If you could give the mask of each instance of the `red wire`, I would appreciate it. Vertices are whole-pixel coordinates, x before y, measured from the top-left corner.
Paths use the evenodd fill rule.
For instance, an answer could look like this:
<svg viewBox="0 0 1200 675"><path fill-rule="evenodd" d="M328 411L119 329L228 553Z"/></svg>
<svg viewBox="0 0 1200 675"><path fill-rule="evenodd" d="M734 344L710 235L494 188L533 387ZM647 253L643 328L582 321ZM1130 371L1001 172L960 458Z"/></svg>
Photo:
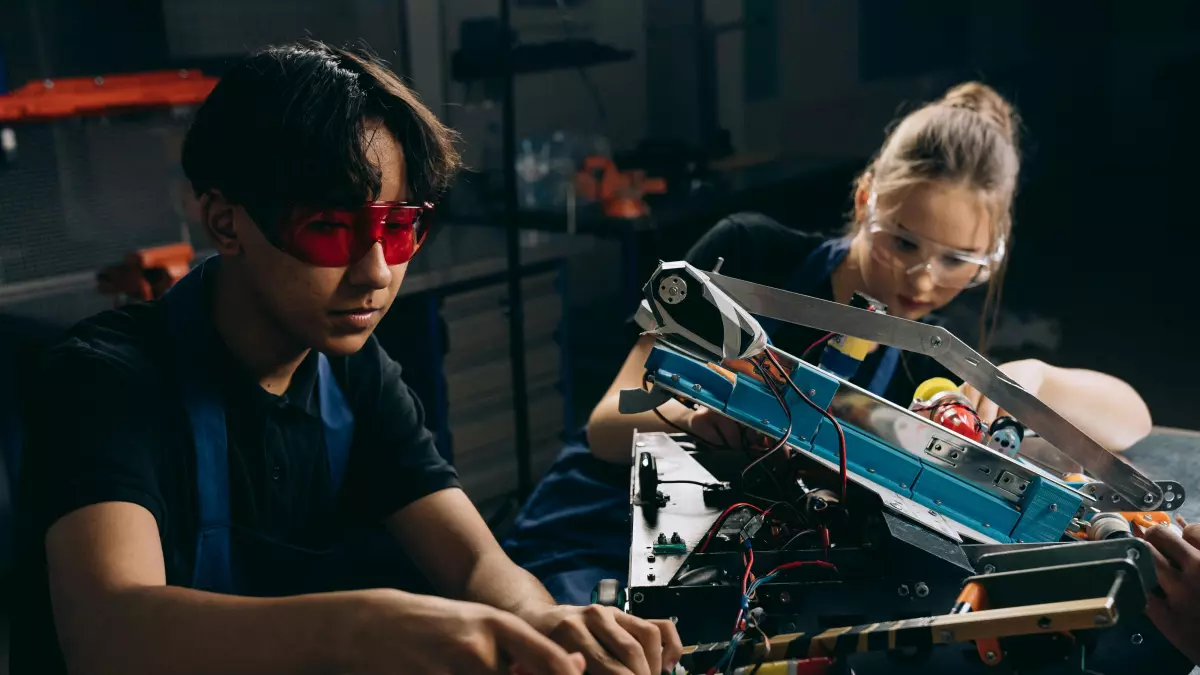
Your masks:
<svg viewBox="0 0 1200 675"><path fill-rule="evenodd" d="M785 378L796 393L809 405L825 417L834 427L837 432L839 439L840 471L841 483L841 500L844 508L846 503L848 479L847 456L846 442L843 429L839 422L825 409L815 403L803 392L799 388L784 371L773 351L768 347L766 354L777 368L784 373Z"/></svg>
<svg viewBox="0 0 1200 675"><path fill-rule="evenodd" d="M818 346L834 337L835 333L830 332L818 339L802 352L801 360L807 360L811 352Z"/></svg>
<svg viewBox="0 0 1200 675"><path fill-rule="evenodd" d="M837 566L826 561L815 560L813 561L796 561L783 564L778 566L771 570L768 574L763 576L769 576L785 570L811 565L817 566L838 571Z"/></svg>
<svg viewBox="0 0 1200 675"><path fill-rule="evenodd" d="M719 530L720 526L727 516L735 509L741 507L751 508L761 514L763 511L759 507L746 503L737 503L728 507L718 518L710 529L706 538L697 552L704 552L715 533Z"/></svg>

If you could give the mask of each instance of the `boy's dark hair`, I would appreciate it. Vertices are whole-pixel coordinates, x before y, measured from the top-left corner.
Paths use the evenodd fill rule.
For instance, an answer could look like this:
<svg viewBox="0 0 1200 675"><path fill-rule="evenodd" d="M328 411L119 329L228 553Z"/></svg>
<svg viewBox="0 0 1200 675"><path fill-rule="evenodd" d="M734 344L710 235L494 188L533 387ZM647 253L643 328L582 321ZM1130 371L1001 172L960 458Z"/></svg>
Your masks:
<svg viewBox="0 0 1200 675"><path fill-rule="evenodd" d="M268 235L298 206L327 207L355 207L377 197L382 178L367 157L363 141L364 121L379 118L399 142L404 155L410 202L434 201L444 192L461 163L454 145L456 137L383 62L369 52L338 49L317 41L308 40L287 45L270 47L240 59L219 82L198 110L182 146L182 165L197 196L219 190L230 203L241 205Z"/></svg>

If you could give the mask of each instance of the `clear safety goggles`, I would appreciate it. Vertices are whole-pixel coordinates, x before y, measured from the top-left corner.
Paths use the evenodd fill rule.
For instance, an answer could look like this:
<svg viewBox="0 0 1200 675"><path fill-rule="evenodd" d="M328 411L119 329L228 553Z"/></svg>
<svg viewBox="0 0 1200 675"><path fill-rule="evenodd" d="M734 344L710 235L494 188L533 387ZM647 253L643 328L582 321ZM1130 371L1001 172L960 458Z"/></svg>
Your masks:
<svg viewBox="0 0 1200 675"><path fill-rule="evenodd" d="M984 255L970 253L938 243L902 229L873 222L868 229L868 242L872 258L879 263L903 271L907 276L927 270L936 286L958 289L972 287L986 282L1004 255L1004 241L1000 241L996 252Z"/></svg>

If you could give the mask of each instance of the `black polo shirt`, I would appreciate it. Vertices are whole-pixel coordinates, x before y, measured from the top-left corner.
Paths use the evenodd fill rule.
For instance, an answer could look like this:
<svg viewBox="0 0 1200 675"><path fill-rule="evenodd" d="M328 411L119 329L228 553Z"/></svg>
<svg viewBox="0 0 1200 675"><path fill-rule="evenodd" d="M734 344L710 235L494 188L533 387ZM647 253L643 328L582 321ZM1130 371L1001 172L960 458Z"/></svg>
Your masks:
<svg viewBox="0 0 1200 675"><path fill-rule="evenodd" d="M125 501L143 506L157 519L169 585L191 585L198 526L194 444L174 375L172 345L167 333L165 304L153 302L102 313L75 326L66 340L49 351L24 395L30 397L17 506L17 569L11 662L13 674L62 672L49 601L44 540L47 529L61 517L81 507L107 501ZM355 431L343 485L334 499L317 396L317 354L312 352L300 365L284 395L269 394L233 360L224 344L214 345L214 364L226 409L232 518L234 524L295 545L315 549L329 543L346 527L379 522L420 497L459 485L454 469L437 452L420 403L402 380L400 369L372 336L356 355L329 358L334 375L355 416Z"/></svg>

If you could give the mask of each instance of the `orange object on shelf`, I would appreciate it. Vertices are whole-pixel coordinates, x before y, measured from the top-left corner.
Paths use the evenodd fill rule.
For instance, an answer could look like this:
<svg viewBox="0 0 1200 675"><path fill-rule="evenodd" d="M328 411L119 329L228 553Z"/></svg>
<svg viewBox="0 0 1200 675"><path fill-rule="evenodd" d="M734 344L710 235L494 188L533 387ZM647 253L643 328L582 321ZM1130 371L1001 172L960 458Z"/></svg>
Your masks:
<svg viewBox="0 0 1200 675"><path fill-rule="evenodd" d="M635 219L649 215L649 207L641 198L647 194L664 194L667 188L665 180L658 178L648 178L643 170L620 171L612 160L606 157L592 156L586 159L576 178L576 189L582 199L600 203L608 217Z"/></svg>
<svg viewBox="0 0 1200 675"><path fill-rule="evenodd" d="M0 122L34 122L139 109L195 105L203 101L216 85L218 78L207 76L198 70L176 70L92 77L70 78L32 82L0 96Z"/></svg>
<svg viewBox="0 0 1200 675"><path fill-rule="evenodd" d="M137 301L147 301L161 297L168 289L189 272L195 255L193 247L186 242L138 250L129 254L122 264L107 268L98 273L97 280L101 294L117 296L116 305L128 300Z"/></svg>

